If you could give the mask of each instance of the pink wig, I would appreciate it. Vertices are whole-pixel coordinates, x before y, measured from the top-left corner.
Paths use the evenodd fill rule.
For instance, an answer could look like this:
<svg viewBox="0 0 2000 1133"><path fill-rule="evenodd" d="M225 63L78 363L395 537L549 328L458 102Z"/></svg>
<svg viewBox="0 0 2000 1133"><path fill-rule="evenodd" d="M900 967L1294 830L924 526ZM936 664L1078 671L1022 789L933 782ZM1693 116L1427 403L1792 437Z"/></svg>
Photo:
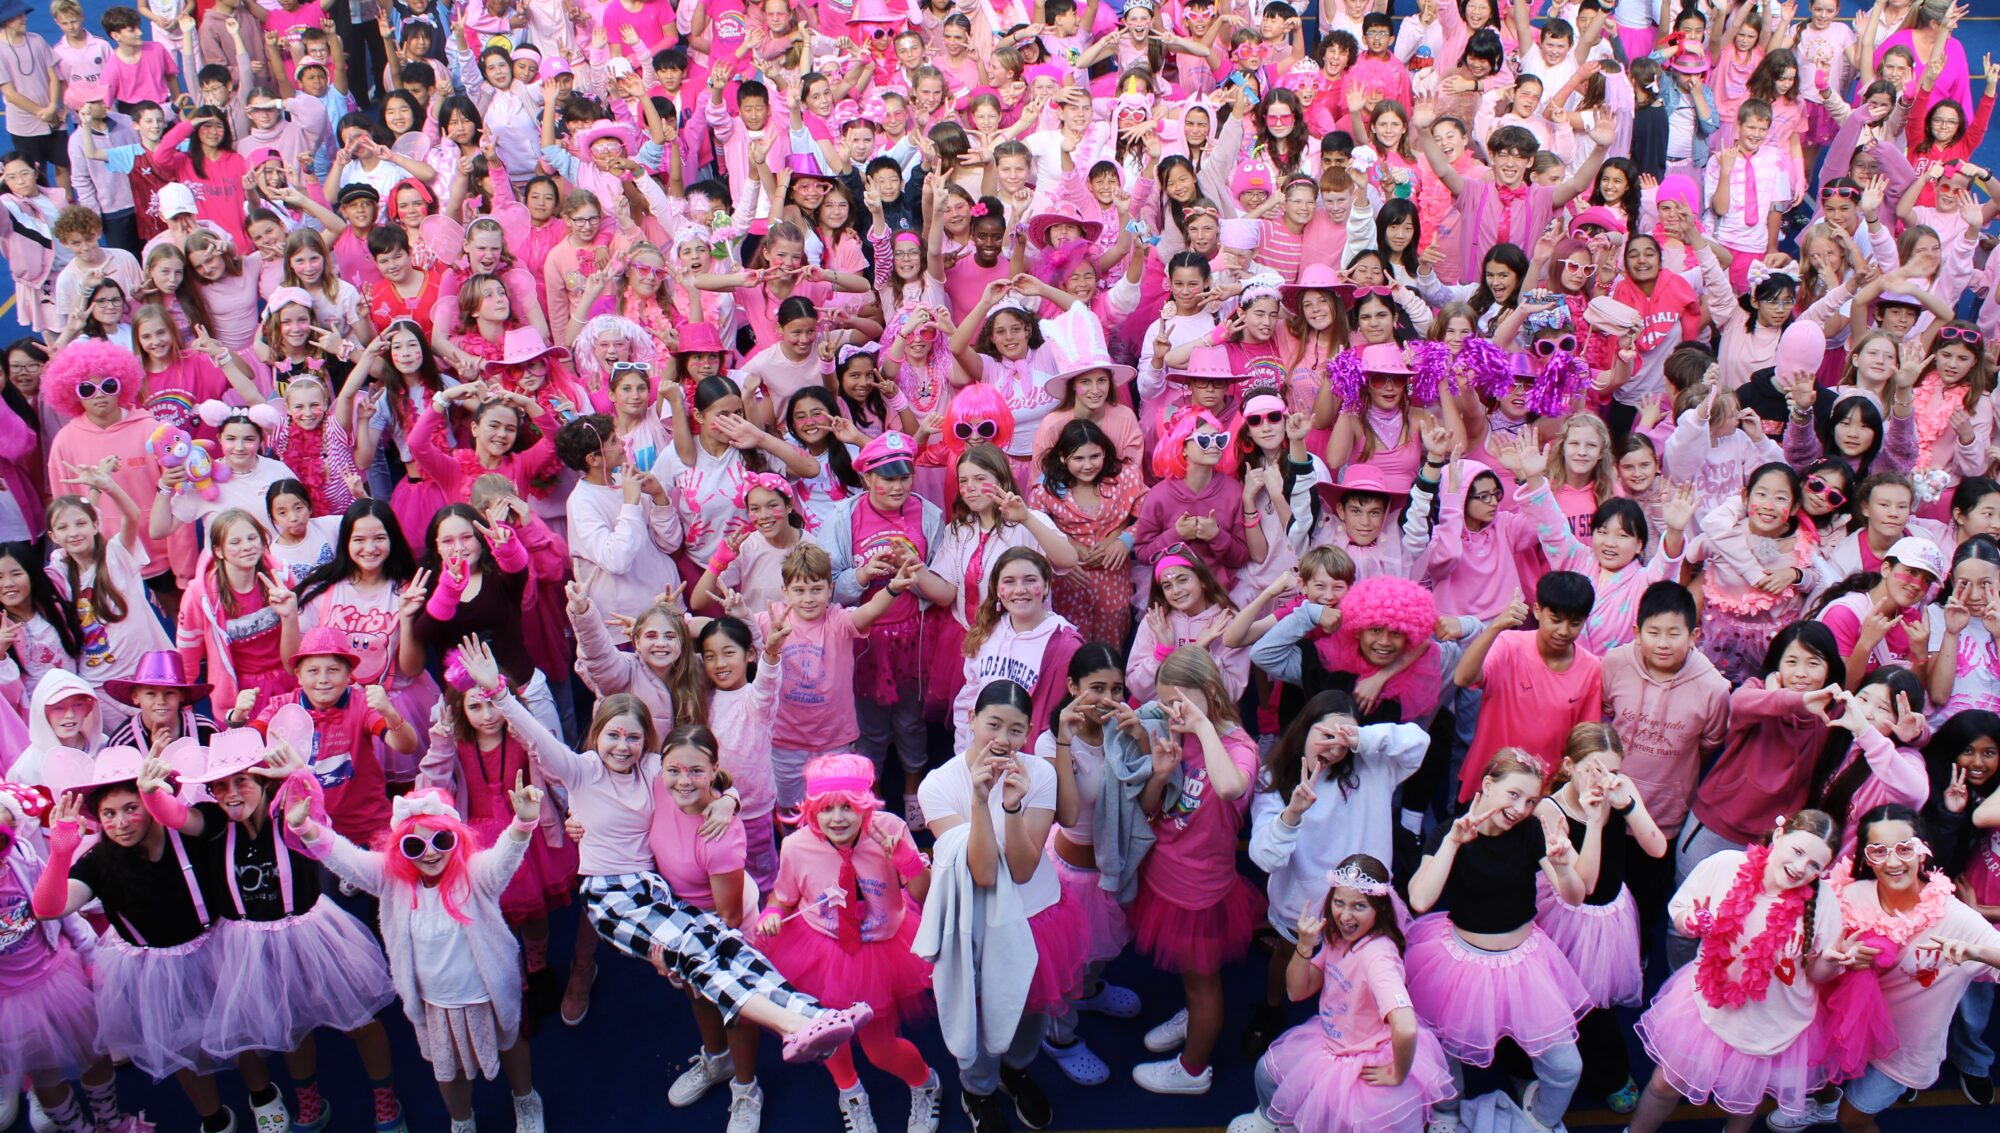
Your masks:
<svg viewBox="0 0 2000 1133"><path fill-rule="evenodd" d="M983 422L992 422L997 430L990 443L1003 448L1012 440L1015 424L1013 412L999 392L990 386L976 382L955 392L946 410L943 443L954 458L966 448L966 442L958 437L956 427L961 422L976 426Z"/></svg>
<svg viewBox="0 0 2000 1133"><path fill-rule="evenodd" d="M1162 479L1183 479L1189 471L1185 448L1199 427L1205 427L1212 432L1229 433L1228 427L1206 410L1190 411L1185 408L1175 413L1162 429L1153 453L1153 466ZM1226 476L1234 473L1237 461L1235 444L1225 445L1217 471Z"/></svg>
<svg viewBox="0 0 2000 1133"><path fill-rule="evenodd" d="M470 924L470 917L463 911L462 903L471 893L469 866L471 856L480 848L477 834L457 817L424 814L412 816L391 827L377 847L384 857L384 870L390 880L409 889L411 908L416 907L423 878L414 861L403 855L401 841L421 826L433 831L448 830L457 841L448 855L438 888L445 910L451 918L462 924ZM427 788L411 793L416 796L427 792L440 795L449 806L451 799L435 788Z"/></svg>
<svg viewBox="0 0 2000 1133"><path fill-rule="evenodd" d="M610 389L609 377L595 356L595 346L601 338L608 337L625 340L632 346L633 360L652 366L655 376L660 372L654 338L635 322L622 316L606 314L593 317L584 325L571 345L573 365L577 376L587 389ZM657 379L648 379L650 384Z"/></svg>
<svg viewBox="0 0 2000 1133"><path fill-rule="evenodd" d="M805 768L805 797L799 809L800 824L819 836L818 816L825 807L845 803L858 814L864 834L882 805L872 789L877 774L873 762L865 756L849 753L840 753L816 757Z"/></svg>
<svg viewBox="0 0 2000 1133"><path fill-rule="evenodd" d="M82 417L83 409L77 390L82 382L114 378L120 383L119 404L129 410L137 405L145 376L135 356L106 341L81 338L55 352L44 371L41 390L54 408L66 418Z"/></svg>
<svg viewBox="0 0 2000 1133"><path fill-rule="evenodd" d="M1356 582L1340 600L1341 620L1338 632L1343 638L1355 639L1363 629L1380 627L1403 632L1413 644L1426 640L1433 634L1438 615L1431 593L1416 582L1393 576L1376 576Z"/></svg>

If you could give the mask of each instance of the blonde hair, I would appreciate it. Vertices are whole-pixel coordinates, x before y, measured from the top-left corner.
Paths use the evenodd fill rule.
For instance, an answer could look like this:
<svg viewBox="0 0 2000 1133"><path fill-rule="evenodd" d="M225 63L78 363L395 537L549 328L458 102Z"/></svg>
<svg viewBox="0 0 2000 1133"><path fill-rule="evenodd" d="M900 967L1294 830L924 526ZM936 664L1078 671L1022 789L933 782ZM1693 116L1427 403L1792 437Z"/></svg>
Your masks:
<svg viewBox="0 0 2000 1133"><path fill-rule="evenodd" d="M1588 412L1576 412L1565 419L1559 428L1555 440L1555 457L1560 469L1560 476L1554 479L1559 486L1569 487L1571 473L1561 453L1572 428L1580 428L1594 432L1600 441L1600 453L1595 467L1590 475L1591 485L1596 503L1601 504L1617 495L1616 470L1612 436L1606 423L1600 418Z"/></svg>
<svg viewBox="0 0 2000 1133"><path fill-rule="evenodd" d="M795 582L830 581L832 574L830 555L825 549L815 544L803 542L787 553L781 565L781 580L788 585Z"/></svg>
<svg viewBox="0 0 2000 1133"><path fill-rule="evenodd" d="M1223 730L1240 726L1240 720L1234 700L1227 692L1220 668L1209 650L1199 645L1189 644L1177 648L1160 665L1156 673L1156 685L1199 690L1207 700L1207 716Z"/></svg>

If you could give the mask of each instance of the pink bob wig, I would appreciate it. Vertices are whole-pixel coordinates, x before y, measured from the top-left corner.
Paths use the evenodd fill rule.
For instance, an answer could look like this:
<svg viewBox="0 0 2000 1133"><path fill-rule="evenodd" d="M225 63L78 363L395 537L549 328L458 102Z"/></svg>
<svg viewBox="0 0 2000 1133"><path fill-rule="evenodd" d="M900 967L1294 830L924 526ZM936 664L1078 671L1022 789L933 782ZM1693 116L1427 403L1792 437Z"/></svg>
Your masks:
<svg viewBox="0 0 2000 1133"><path fill-rule="evenodd" d="M1162 479L1183 479L1188 471L1186 448L1199 428L1227 436L1231 433L1227 426L1206 410L1190 411L1183 409L1174 415L1161 431L1153 453L1153 467ZM1237 463L1235 444L1229 443L1224 446L1217 472L1227 476L1234 473Z"/></svg>
<svg viewBox="0 0 2000 1133"><path fill-rule="evenodd" d="M978 436L980 424L990 424L993 433L989 442L1002 449L1012 440L1015 426L1014 415L1001 394L990 386L977 382L956 391L946 411L943 443L955 456L966 447L966 441L959 437L957 426L962 423L971 427L974 436Z"/></svg>
<svg viewBox="0 0 2000 1133"><path fill-rule="evenodd" d="M864 835L882 804L873 789L877 769L868 757L851 753L838 753L818 757L810 761L805 768L805 796L798 813L802 827L823 838L818 829L818 816L828 806L846 804L858 814Z"/></svg>
<svg viewBox="0 0 2000 1133"><path fill-rule="evenodd" d="M83 416L83 408L77 392L82 382L116 378L119 383L118 401L123 408L130 409L137 406L145 376L134 354L106 341L83 338L59 349L48 363L43 376L41 389L53 407L66 418Z"/></svg>
<svg viewBox="0 0 2000 1133"><path fill-rule="evenodd" d="M433 831L451 831L456 843L448 854L438 888L446 913L460 924L470 924L470 917L463 911L462 904L471 894L469 863L472 856L480 847L476 833L458 817L449 797L434 787L411 792L412 800L434 794L445 806L447 814L415 814L393 825L377 847L384 857L384 871L392 881L409 889L411 908L417 906L419 889L424 880L415 862L402 853L401 841L421 827Z"/></svg>
<svg viewBox="0 0 2000 1133"><path fill-rule="evenodd" d="M1412 645L1428 641L1434 632L1437 613L1432 595L1420 584L1400 577L1376 576L1356 582L1340 600L1341 619L1338 634L1353 641L1366 628L1384 628L1403 633Z"/></svg>

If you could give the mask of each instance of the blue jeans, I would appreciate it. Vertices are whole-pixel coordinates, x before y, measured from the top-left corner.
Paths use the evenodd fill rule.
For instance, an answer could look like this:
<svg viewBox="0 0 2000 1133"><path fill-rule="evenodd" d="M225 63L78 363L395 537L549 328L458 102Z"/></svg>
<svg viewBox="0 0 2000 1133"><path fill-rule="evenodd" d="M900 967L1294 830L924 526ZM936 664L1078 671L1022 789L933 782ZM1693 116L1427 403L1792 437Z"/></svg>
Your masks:
<svg viewBox="0 0 2000 1133"><path fill-rule="evenodd" d="M1990 1077L1995 1060L1995 1052L1985 1037L1992 1014L1995 999L1996 985L1989 983L1974 983L1968 986L1960 1002L1948 1036L1948 1058L1961 1074L1976 1077Z"/></svg>
<svg viewBox="0 0 2000 1133"><path fill-rule="evenodd" d="M1877 1066L1871 1064L1860 1078L1843 1084L1844 1099L1846 1103L1860 1113L1875 1115L1884 1112L1900 1100L1907 1087L1884 1074Z"/></svg>

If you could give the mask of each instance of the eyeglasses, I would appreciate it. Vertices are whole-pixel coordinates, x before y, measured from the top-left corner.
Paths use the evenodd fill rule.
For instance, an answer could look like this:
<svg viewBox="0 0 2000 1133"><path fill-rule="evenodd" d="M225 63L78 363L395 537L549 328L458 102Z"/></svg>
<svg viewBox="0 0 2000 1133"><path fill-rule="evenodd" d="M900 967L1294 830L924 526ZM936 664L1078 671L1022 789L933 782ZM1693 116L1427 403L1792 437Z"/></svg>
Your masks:
<svg viewBox="0 0 2000 1133"><path fill-rule="evenodd" d="M570 223L580 225L592 225L600 223L602 219L601 215L590 215L588 216L571 216L566 218Z"/></svg>
<svg viewBox="0 0 2000 1133"><path fill-rule="evenodd" d="M629 372L650 373L651 367L649 363L638 361L621 361L612 363L611 371L614 375Z"/></svg>
<svg viewBox="0 0 2000 1133"><path fill-rule="evenodd" d="M1467 499L1472 502L1496 504L1502 499L1502 492L1497 489L1490 489L1469 493Z"/></svg>
<svg viewBox="0 0 2000 1133"><path fill-rule="evenodd" d="M1587 262L1581 263L1569 260L1560 262L1559 267L1566 272L1580 272L1587 278L1595 273L1595 265Z"/></svg>
<svg viewBox="0 0 2000 1133"><path fill-rule="evenodd" d="M87 381L80 383L77 388L77 394L80 400L87 400L95 396L100 392L107 395L117 395L120 391L121 387L119 379L115 377L107 377L100 382L94 383Z"/></svg>
<svg viewBox="0 0 2000 1133"><path fill-rule="evenodd" d="M1870 864L1879 865L1886 864L1892 857L1903 862L1912 862L1930 853L1930 849L1922 838L1913 837L1891 845L1871 844L1864 849L1865 858Z"/></svg>
<svg viewBox="0 0 2000 1133"><path fill-rule="evenodd" d="M1229 438L1227 434L1210 432L1197 432L1188 439L1204 450L1219 451L1225 449L1229 443Z"/></svg>
<svg viewBox="0 0 2000 1133"><path fill-rule="evenodd" d="M987 420L975 423L964 421L957 422L953 426L954 436L961 441L969 441L975 437L985 440L993 440L997 435L999 426L996 421Z"/></svg>
<svg viewBox="0 0 2000 1133"><path fill-rule="evenodd" d="M1822 496L1831 507L1838 508L1845 504L1846 498L1843 492L1829 484L1826 479L1818 475L1808 475L1803 482L1807 490Z"/></svg>
<svg viewBox="0 0 2000 1133"><path fill-rule="evenodd" d="M1959 342L1970 347L1978 348L1983 342L1983 334L1977 330L1968 328L1961 328L1947 325L1939 330L1938 339L1943 342Z"/></svg>
<svg viewBox="0 0 2000 1133"><path fill-rule="evenodd" d="M663 273L663 268L649 265L633 264L628 269L631 273L641 278L653 278Z"/></svg>
<svg viewBox="0 0 2000 1133"><path fill-rule="evenodd" d="M1246 415L1244 419L1245 423L1254 426L1284 423L1285 414L1280 411L1273 411L1264 414Z"/></svg>
<svg viewBox="0 0 2000 1133"><path fill-rule="evenodd" d="M1536 341L1533 345L1535 353L1541 358L1549 358L1559 351L1566 353L1573 353L1577 347L1577 339L1572 335L1565 335L1558 339L1544 339Z"/></svg>
<svg viewBox="0 0 2000 1133"><path fill-rule="evenodd" d="M400 850L406 858L414 861L421 858L428 852L434 850L439 853L448 853L456 846L456 836L451 830L443 829L433 832L429 839L417 834L406 835L401 839Z"/></svg>
<svg viewBox="0 0 2000 1133"><path fill-rule="evenodd" d="M1394 293L1392 288L1385 286L1348 286L1347 291L1350 298L1357 302L1365 298L1374 297L1391 298Z"/></svg>

